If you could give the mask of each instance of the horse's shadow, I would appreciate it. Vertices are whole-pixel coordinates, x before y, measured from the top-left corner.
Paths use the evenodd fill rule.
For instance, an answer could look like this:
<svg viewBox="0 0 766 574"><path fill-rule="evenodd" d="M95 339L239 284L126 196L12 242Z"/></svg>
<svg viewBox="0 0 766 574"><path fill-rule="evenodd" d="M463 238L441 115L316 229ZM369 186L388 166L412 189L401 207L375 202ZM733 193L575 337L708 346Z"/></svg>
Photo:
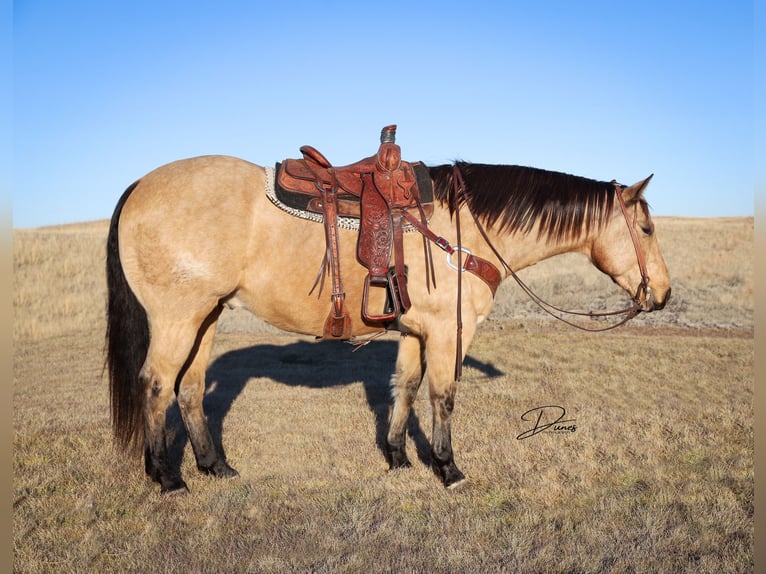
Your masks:
<svg viewBox="0 0 766 574"><path fill-rule="evenodd" d="M386 442L389 409L391 405L390 378L394 370L398 344L394 341L373 341L355 353L347 343L329 341L320 343L299 341L285 345L263 344L235 350L223 354L209 365L206 377L207 390L203 404L212 438L218 449L223 452L222 435L223 423L234 402L253 378L268 378L284 385L312 388L326 388L362 382L369 409L375 414L376 444L388 461ZM168 427L174 437L169 452L171 464L180 467L187 438L177 406L168 412ZM407 432L414 442L419 460L428 466L431 461L430 444L417 415L411 411L407 426ZM483 363L467 355L464 364L492 377L503 374L490 363Z"/></svg>

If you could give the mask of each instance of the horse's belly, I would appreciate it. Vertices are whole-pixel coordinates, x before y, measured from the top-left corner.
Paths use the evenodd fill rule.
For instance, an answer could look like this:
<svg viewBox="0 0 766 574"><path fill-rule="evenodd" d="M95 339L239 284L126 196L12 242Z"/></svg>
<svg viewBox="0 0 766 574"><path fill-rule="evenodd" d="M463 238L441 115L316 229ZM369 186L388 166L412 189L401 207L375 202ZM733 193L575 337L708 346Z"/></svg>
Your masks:
<svg viewBox="0 0 766 574"><path fill-rule="evenodd" d="M321 294L317 294L318 287L310 294L311 285L304 289L297 287L306 285L299 281L292 285L287 285L287 280L275 280L271 286L260 289L256 292L245 290L240 291L226 303L232 308L243 307L248 309L261 319L281 329L291 332L313 335L322 335L325 323L332 307L331 295L332 291L331 281L326 279ZM361 297L356 294L357 289L350 286L346 291L346 307L352 319L353 335L360 335L381 330L381 325L367 325L363 320L361 310ZM370 309L383 308L384 298L375 293L370 303Z"/></svg>
<svg viewBox="0 0 766 574"><path fill-rule="evenodd" d="M283 330L307 334L321 335L332 304L333 280L326 270L321 267L326 248L322 224L278 216L272 221L271 233L276 226L280 228L280 240L273 238L258 242L241 288L234 295L230 304L247 307L263 320ZM356 261L356 233L340 230L341 272L343 290L348 311L352 319L353 331L357 335L379 331L381 325L366 325L362 318L362 291L367 270ZM385 301L384 289L374 289L370 296L369 309L382 311Z"/></svg>

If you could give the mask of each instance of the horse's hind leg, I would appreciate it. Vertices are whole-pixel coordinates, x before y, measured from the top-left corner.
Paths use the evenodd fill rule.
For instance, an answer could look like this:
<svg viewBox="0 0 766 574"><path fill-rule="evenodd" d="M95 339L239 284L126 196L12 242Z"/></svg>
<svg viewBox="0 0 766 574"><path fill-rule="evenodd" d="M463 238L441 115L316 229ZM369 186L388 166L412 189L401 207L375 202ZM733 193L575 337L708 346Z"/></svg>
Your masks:
<svg viewBox="0 0 766 574"><path fill-rule="evenodd" d="M238 475L237 471L229 466L223 455L218 449L212 439L203 409L203 402L205 390L206 371L211 351L218 318L222 309L220 305L211 314L203 324L200 330L196 351L193 351L191 361L179 385L177 396L180 410L195 456L197 466L200 471L218 477L233 477Z"/></svg>
<svg viewBox="0 0 766 574"><path fill-rule="evenodd" d="M146 359L140 373L140 381L145 390L144 416L145 460L146 473L154 480L160 483L162 494L187 491L188 489L180 474L180 469L170 468L166 439L166 412L175 390L175 384L182 369L187 362L194 347L201 322L153 320L151 324L151 340Z"/></svg>
<svg viewBox="0 0 766 574"><path fill-rule="evenodd" d="M395 373L392 377L392 391L394 402L389 413L389 428L387 438L388 457L390 468L402 468L412 466L406 454L406 424L423 377L423 348L421 338L410 335L402 335L400 340Z"/></svg>

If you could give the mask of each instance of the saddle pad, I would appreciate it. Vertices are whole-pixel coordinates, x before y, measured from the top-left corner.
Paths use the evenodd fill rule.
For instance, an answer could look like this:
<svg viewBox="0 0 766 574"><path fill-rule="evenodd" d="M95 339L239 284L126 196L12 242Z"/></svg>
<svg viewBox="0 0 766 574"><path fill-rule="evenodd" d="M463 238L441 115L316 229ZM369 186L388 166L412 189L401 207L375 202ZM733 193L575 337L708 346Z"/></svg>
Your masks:
<svg viewBox="0 0 766 574"><path fill-rule="evenodd" d="M310 211L305 208L295 207L296 202L294 198L302 194L293 194L281 188L276 182L276 175L281 164L277 163L276 168L264 167L265 175L265 193L270 202L283 211L301 219L320 223L324 222L322 212ZM429 219L433 212L433 191L428 168L420 164L425 170L420 170L413 164L420 188L426 214ZM360 230L359 203L357 199L356 216L348 216L339 213L337 221L340 228L355 231ZM403 221L402 230L407 233L417 231L415 227ZM303 204L307 205L310 199L303 195ZM421 185L421 173L425 175L423 183ZM423 190L427 190L427 195L423 194ZM430 199L428 203L424 202L426 198Z"/></svg>

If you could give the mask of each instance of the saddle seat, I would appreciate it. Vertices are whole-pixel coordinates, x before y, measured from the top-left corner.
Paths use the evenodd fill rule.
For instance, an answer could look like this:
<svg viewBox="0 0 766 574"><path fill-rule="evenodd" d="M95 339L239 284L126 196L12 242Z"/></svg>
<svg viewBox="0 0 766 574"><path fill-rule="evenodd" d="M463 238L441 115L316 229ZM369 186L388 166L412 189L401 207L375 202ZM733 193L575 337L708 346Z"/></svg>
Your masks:
<svg viewBox="0 0 766 574"><path fill-rule="evenodd" d="M364 284L362 315L365 322L389 328L411 305L407 291L402 238L402 211L410 208L418 211L424 225L433 210L431 181L428 169L422 163L402 161L400 148L395 142L395 124L381 130L381 142L377 154L346 166L334 167L321 153L311 146L301 146L302 159L288 159L277 165L276 192L280 199L293 207L323 214L327 254L320 271L320 278L328 269L333 279L332 307L325 325L323 339L349 339L351 335L351 320L346 307L341 275L337 228L337 216L356 217L360 219L356 259L369 270ZM368 295L371 287L387 288L387 304L382 313L369 312ZM421 198L421 190L426 192L427 198Z"/></svg>

